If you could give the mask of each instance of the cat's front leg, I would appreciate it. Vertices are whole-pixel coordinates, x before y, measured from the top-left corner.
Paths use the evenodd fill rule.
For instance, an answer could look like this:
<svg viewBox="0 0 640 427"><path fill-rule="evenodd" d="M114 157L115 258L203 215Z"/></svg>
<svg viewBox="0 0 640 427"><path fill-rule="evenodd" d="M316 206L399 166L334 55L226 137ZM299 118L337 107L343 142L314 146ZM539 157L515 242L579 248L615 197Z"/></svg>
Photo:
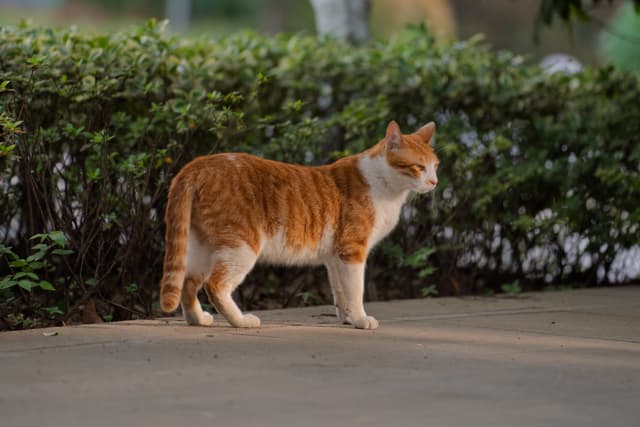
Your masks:
<svg viewBox="0 0 640 427"><path fill-rule="evenodd" d="M346 320L357 328L362 329L376 329L378 326L378 321L373 317L366 314L363 304L364 290L364 275L365 263L346 263L342 261L336 261L333 265L338 277L338 281L342 286L345 301L344 312L346 316Z"/></svg>

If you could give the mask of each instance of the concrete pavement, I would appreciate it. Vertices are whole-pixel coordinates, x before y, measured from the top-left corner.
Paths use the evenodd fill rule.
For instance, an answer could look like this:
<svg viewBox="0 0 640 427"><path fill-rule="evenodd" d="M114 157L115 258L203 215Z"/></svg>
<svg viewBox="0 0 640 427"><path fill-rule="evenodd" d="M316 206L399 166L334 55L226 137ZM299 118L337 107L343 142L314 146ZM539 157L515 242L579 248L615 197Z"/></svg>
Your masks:
<svg viewBox="0 0 640 427"><path fill-rule="evenodd" d="M377 331L364 331L336 325L331 306L257 312L264 324L260 330L232 330L217 315L214 327L188 327L177 318L0 333L0 426L185 426L190 425L265 426L630 426L640 426L640 286L526 294L516 297L472 297L368 303L367 311L382 323ZM43 336L48 331L57 331L57 336Z"/></svg>

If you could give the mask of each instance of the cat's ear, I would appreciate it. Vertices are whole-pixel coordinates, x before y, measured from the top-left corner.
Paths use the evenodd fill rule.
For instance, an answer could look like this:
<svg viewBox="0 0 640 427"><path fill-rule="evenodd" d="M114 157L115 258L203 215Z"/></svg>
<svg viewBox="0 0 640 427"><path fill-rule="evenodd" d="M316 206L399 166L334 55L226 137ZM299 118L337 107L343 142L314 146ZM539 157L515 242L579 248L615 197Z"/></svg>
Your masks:
<svg viewBox="0 0 640 427"><path fill-rule="evenodd" d="M392 120L389 123L387 127L385 139L386 141L386 145L388 149L395 149L399 148L401 141L401 131L399 126L397 122Z"/></svg>
<svg viewBox="0 0 640 427"><path fill-rule="evenodd" d="M436 130L436 126L434 122L430 122L425 125L421 127L417 132L416 130L416 134L418 134L425 143L432 144L433 140L433 134L434 136Z"/></svg>

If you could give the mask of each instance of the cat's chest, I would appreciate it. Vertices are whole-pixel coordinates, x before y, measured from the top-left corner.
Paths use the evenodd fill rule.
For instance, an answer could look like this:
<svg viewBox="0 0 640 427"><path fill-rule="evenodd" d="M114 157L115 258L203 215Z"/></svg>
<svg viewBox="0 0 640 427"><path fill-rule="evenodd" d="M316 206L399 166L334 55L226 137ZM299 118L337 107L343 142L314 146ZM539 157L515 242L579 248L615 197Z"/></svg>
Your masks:
<svg viewBox="0 0 640 427"><path fill-rule="evenodd" d="M375 214L374 224L369 241L369 247L372 247L389 234L395 227L397 225L402 207L406 199L406 194L403 194L398 197L393 199L372 198L373 206Z"/></svg>

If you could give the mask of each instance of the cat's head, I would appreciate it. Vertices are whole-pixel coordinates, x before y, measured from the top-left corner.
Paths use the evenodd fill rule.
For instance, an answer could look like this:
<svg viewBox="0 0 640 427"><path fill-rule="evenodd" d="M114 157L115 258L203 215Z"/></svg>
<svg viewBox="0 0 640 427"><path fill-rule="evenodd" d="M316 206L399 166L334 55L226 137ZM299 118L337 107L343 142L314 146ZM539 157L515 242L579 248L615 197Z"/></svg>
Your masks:
<svg viewBox="0 0 640 427"><path fill-rule="evenodd" d="M387 163L395 173L394 181L399 185L409 190L419 193L425 193L434 190L438 182L437 173L439 160L432 146L436 127L435 122L430 122L423 126L415 132L410 134L402 134L399 126L394 120L388 124L385 137L380 143L382 151Z"/></svg>

